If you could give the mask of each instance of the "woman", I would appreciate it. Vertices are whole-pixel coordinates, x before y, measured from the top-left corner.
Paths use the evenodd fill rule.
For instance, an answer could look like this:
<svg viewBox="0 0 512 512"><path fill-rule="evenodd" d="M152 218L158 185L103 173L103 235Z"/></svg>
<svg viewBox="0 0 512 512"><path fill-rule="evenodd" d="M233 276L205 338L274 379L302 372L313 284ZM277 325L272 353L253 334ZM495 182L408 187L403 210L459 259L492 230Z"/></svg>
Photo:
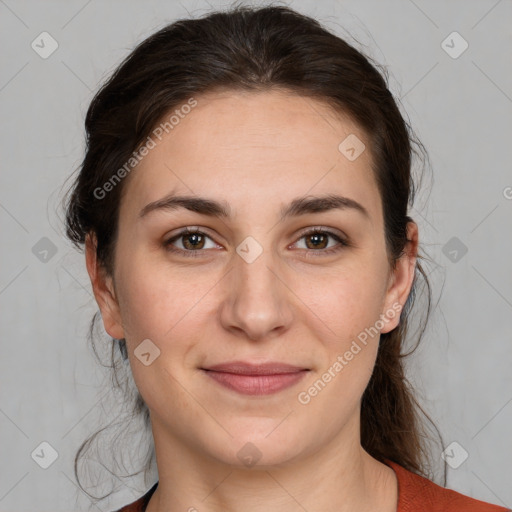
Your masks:
<svg viewBox="0 0 512 512"><path fill-rule="evenodd" d="M105 328L128 360L139 394L137 406L150 418L159 480L144 496L121 511L129 511L326 510L395 512L429 510L499 511L504 509L440 487L425 477L426 454L417 404L405 378L401 357L417 278L422 272L418 252L418 227L407 213L415 192L410 172L414 139L380 73L362 54L309 18L285 7L243 8L171 24L141 43L127 58L94 98L86 116L87 152L68 202L67 231L72 241L85 248L87 268Z"/></svg>

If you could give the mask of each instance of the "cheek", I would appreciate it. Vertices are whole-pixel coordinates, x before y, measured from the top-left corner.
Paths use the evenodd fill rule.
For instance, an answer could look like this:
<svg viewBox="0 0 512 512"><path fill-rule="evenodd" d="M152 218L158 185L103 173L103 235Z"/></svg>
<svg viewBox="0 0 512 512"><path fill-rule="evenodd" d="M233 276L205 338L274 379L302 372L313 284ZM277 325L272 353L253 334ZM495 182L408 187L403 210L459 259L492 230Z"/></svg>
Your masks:
<svg viewBox="0 0 512 512"><path fill-rule="evenodd" d="M158 250L150 251L141 243L134 249L132 244L128 243L128 236L118 240L118 253L120 257L116 258L116 283L125 337L133 347L146 338L163 341L175 337L185 324L194 330L192 316L199 323L206 321L205 315L208 311L209 322L214 322L215 312L220 306L218 294L224 289L224 296L230 293L222 282L223 276L229 281L233 276L225 276L225 268L204 266L171 264ZM283 292L281 299L290 302L296 310L295 321L316 334L328 345L338 350L341 340L344 345L378 320L382 305L385 269L385 258L378 250L378 246L372 249L349 253L335 265L321 267L320 263L293 269L283 265L281 276L293 292Z"/></svg>
<svg viewBox="0 0 512 512"><path fill-rule="evenodd" d="M125 261L119 262L118 283L120 310L127 341L134 347L144 339L149 338L161 346L169 339L179 339L178 335L185 326L193 329L194 319L204 314L202 309L214 298L214 286L223 275L216 272L172 265L161 258L152 258L142 254L135 254Z"/></svg>
<svg viewBox="0 0 512 512"><path fill-rule="evenodd" d="M157 266L140 264L134 259L130 268L125 268L126 273L119 272L120 280L120 308L133 377L139 391L145 401L152 410L159 411L165 410L173 403L173 408L184 411L191 407L189 397L180 384L187 381L193 360L189 355L204 336L205 329L201 319L205 316L205 307L208 297L207 293L214 284L206 275L195 281L189 277L193 271L189 268L186 276L183 272L161 268ZM146 367L137 356L143 352L138 348L148 338L154 345L149 344L150 359L153 359L153 349L158 356ZM197 420L201 421L200 413L194 409L190 414L198 415ZM159 393L154 390L165 390L165 393Z"/></svg>
<svg viewBox="0 0 512 512"><path fill-rule="evenodd" d="M322 418L326 429L337 430L356 408L372 375L378 350L380 337L376 324L380 317L382 302L382 274L377 281L378 272L376 268L373 272L369 266L361 267L355 265L325 282L330 284L322 289L316 288L307 296L309 329L323 346L322 360L315 375L300 388L297 398L300 410L304 409L312 417ZM325 410L332 410L332 415L325 419Z"/></svg>
<svg viewBox="0 0 512 512"><path fill-rule="evenodd" d="M355 338L364 330L375 324L382 312L384 281L383 275L374 265L359 263L353 263L312 281L306 276L301 288L301 297L310 310L309 314L311 318L315 317L323 322L327 328L327 335L324 339L335 347L339 346L342 340L344 344L351 339Z"/></svg>

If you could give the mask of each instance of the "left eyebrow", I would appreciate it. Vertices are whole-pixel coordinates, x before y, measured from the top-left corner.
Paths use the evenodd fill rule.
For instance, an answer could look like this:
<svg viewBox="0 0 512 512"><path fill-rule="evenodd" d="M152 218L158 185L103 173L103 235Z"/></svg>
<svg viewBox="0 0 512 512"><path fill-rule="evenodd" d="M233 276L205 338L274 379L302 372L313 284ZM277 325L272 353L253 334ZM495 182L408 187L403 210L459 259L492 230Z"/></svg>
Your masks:
<svg viewBox="0 0 512 512"><path fill-rule="evenodd" d="M295 217L301 215L315 213L319 213L335 209L345 210L350 209L354 210L362 214L370 220L370 216L368 210L360 203L350 198L333 194L322 196L315 196L309 197L307 196L294 199L289 205L281 209L281 215L283 219L289 217Z"/></svg>
<svg viewBox="0 0 512 512"><path fill-rule="evenodd" d="M212 199L194 196L176 196L172 194L148 204L139 212L139 219L154 211L159 210L172 210L184 208L190 211L209 216L227 218L231 218L231 210L229 204L224 201L220 202ZM302 215L314 213L319 213L335 209L345 210L350 209L354 210L363 214L366 218L371 219L368 210L362 205L356 201L350 198L332 194L322 196L308 196L296 198L287 205L283 206L280 211L282 218L295 217Z"/></svg>

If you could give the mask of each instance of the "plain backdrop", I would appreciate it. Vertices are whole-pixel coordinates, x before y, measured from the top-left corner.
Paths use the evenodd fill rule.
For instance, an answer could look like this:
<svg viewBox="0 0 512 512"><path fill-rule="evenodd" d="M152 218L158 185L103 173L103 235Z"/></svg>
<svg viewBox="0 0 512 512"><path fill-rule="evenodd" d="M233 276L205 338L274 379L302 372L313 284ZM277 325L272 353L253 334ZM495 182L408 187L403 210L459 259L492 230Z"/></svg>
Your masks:
<svg viewBox="0 0 512 512"><path fill-rule="evenodd" d="M419 350L408 362L408 373L422 404L441 430L453 467L448 467L448 487L482 500L512 507L512 427L512 171L512 40L512 2L508 0L394 0L308 1L289 1L290 6L319 20L342 37L354 37L365 52L389 70L391 88L430 155L433 179L428 178L411 214L418 223L424 250L433 260L428 269L438 304ZM65 180L74 172L84 155L84 114L95 90L136 44L175 18L202 15L211 7L202 1L46 1L0 0L1 77L0 82L1 129L0 225L1 229L0 301L1 335L0 385L0 511L62 512L73 510L112 510L140 496L147 488L139 477L110 498L95 505L76 487L72 463L79 444L114 413L98 404L108 385L86 342L87 327L96 309L82 256L64 239L59 205ZM43 457L50 463L52 455L59 455L46 470L41 465ZM442 464L441 449L432 456ZM214 8L229 4L210 0Z"/></svg>

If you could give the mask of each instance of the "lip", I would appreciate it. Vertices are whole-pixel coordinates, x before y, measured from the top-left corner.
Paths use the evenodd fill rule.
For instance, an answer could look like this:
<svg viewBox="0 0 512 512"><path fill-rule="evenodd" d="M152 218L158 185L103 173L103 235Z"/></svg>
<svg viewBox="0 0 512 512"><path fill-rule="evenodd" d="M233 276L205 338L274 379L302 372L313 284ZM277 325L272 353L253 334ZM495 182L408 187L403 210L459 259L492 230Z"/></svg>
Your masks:
<svg viewBox="0 0 512 512"><path fill-rule="evenodd" d="M245 375L270 375L294 373L309 369L302 367L279 362L257 363L253 363L242 361L232 361L203 368L201 369L205 370Z"/></svg>
<svg viewBox="0 0 512 512"><path fill-rule="evenodd" d="M224 363L200 369L207 375L221 385L242 394L249 395L269 395L285 389L292 386L300 381L310 369L291 365L284 363L275 363L253 364L241 361L233 361L235 362Z"/></svg>

